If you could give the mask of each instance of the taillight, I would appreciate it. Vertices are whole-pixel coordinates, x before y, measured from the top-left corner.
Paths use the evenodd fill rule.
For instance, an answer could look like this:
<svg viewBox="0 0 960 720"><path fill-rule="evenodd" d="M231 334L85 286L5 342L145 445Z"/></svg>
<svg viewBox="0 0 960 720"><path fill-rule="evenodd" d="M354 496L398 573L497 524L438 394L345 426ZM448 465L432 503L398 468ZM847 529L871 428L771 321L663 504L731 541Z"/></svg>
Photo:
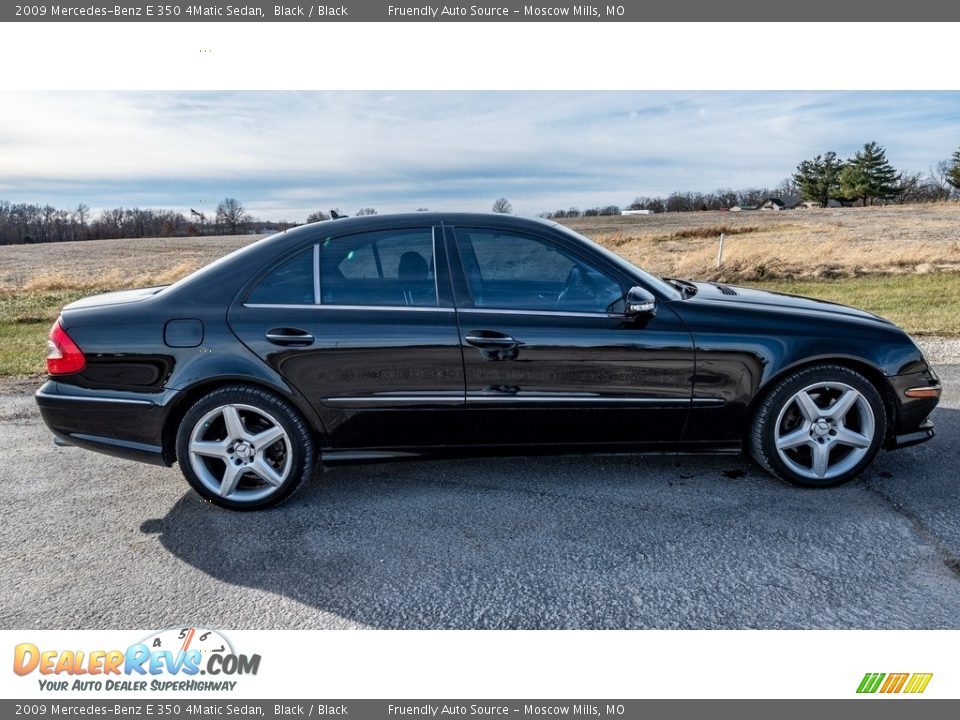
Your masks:
<svg viewBox="0 0 960 720"><path fill-rule="evenodd" d="M49 334L47 358L47 370L49 375L59 375L80 372L86 365L84 354L62 327L59 318L53 325Z"/></svg>

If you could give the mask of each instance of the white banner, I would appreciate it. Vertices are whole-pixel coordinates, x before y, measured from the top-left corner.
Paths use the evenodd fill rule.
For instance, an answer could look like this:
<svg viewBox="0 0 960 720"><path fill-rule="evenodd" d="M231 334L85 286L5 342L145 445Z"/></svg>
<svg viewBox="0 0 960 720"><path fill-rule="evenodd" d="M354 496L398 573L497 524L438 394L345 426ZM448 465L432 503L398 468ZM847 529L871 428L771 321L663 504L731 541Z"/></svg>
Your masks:
<svg viewBox="0 0 960 720"><path fill-rule="evenodd" d="M5 655L1 697L75 699L162 697L231 698L416 698L420 697L531 698L755 698L960 697L956 651L959 631L515 631L219 631L186 625L164 631L0 631L0 649ZM873 689L865 676L883 674Z"/></svg>

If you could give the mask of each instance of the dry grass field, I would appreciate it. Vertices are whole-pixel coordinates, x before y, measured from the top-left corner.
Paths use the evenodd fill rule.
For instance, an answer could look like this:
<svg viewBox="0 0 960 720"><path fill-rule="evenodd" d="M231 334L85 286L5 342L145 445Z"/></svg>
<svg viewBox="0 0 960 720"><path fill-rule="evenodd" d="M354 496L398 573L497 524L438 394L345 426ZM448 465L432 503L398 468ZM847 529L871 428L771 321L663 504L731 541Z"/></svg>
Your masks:
<svg viewBox="0 0 960 720"><path fill-rule="evenodd" d="M674 213L650 216L615 216L565 220L566 224L656 274L684 278L744 282L762 280L811 280L880 275L960 273L960 202L923 205L781 211ZM720 232L726 233L723 267L715 267Z"/></svg>
<svg viewBox="0 0 960 720"><path fill-rule="evenodd" d="M712 212L568 219L564 223L657 275L745 284L852 304L888 317L915 334L960 336L960 202L933 205L737 213ZM64 303L94 292L170 283L200 266L259 238L252 236L111 240L35 245L0 246L0 376L36 374L41 371L47 329ZM715 267L720 232L726 233L723 266Z"/></svg>
<svg viewBox="0 0 960 720"><path fill-rule="evenodd" d="M105 287L112 289L128 288L170 283L221 256L263 236L235 236L127 239L0 246L0 292L99 289Z"/></svg>

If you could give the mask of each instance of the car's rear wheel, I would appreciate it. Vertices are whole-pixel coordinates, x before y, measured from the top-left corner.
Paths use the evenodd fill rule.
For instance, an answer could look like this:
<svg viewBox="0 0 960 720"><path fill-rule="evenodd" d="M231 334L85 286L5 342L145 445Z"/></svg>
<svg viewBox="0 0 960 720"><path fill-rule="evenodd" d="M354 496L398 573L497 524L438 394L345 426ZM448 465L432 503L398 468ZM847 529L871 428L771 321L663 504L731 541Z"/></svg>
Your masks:
<svg viewBox="0 0 960 720"><path fill-rule="evenodd" d="M886 432L886 416L882 399L878 391L868 379L852 369L832 364L824 364L806 368L782 380L762 399L755 412L749 442L751 454L759 464L778 477L793 484L811 487L833 486L853 479L868 466L878 452Z"/></svg>
<svg viewBox="0 0 960 720"><path fill-rule="evenodd" d="M296 409L284 400L263 390L244 386L228 386L207 394L187 411L179 427L177 439L177 456L182 472L195 490L213 503L234 510L253 510L275 505L291 495L313 472L314 443L309 428Z"/></svg>

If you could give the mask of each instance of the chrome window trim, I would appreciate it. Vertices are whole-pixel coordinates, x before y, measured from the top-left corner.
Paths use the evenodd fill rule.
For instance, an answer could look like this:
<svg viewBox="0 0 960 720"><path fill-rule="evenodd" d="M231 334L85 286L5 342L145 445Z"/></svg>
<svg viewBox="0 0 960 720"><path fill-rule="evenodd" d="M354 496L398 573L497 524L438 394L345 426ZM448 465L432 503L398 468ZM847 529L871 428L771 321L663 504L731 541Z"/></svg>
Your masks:
<svg viewBox="0 0 960 720"><path fill-rule="evenodd" d="M432 248L433 257L432 258L432 264L434 275L435 297L435 307L440 307L440 300L438 279L439 269L437 255L437 247L436 226L431 226Z"/></svg>
<svg viewBox="0 0 960 720"><path fill-rule="evenodd" d="M626 315L614 313L604 313L548 310L529 310L498 308L474 308L457 308L458 313L478 314L480 313L489 314L533 316L540 315L566 317L596 317L612 319L623 319Z"/></svg>
<svg viewBox="0 0 960 720"><path fill-rule="evenodd" d="M319 305L321 301L320 272L319 266L320 254L320 246L319 242L313 245L313 266L314 305Z"/></svg>
<svg viewBox="0 0 960 720"><path fill-rule="evenodd" d="M284 308L346 310L370 310L434 312L483 313L507 315L520 315L529 316L541 315L567 317L595 317L611 319L623 319L623 315L615 314L551 311L511 310L501 309L488 309L398 305L394 306L382 305L317 304L315 305L303 304L247 303L243 303L243 307L250 308L280 309Z"/></svg>
<svg viewBox="0 0 960 720"><path fill-rule="evenodd" d="M247 308L274 309L287 309L291 308L302 309L331 310L358 310L391 311L438 312L454 313L455 307L417 306L398 305L394 306L376 305L342 305L320 304L315 305L301 304L288 304L244 303L243 306Z"/></svg>

